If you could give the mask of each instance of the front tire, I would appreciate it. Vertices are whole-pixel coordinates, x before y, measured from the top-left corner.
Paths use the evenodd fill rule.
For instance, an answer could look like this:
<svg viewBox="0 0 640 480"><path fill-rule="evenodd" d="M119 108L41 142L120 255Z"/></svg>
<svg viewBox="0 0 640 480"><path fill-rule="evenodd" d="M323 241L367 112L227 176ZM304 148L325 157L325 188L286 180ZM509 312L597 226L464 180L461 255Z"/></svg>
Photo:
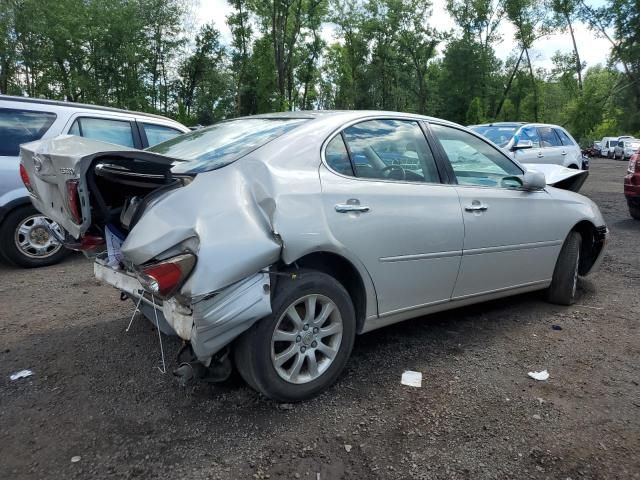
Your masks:
<svg viewBox="0 0 640 480"><path fill-rule="evenodd" d="M631 217L637 220L640 220L640 207L629 205L628 208L629 208L629 212Z"/></svg>
<svg viewBox="0 0 640 480"><path fill-rule="evenodd" d="M579 274L580 252L581 250L582 238L578 232L572 231L568 236L560 252L554 271L551 284L548 290L547 295L549 302L561 305L572 305L576 300L577 282Z"/></svg>
<svg viewBox="0 0 640 480"><path fill-rule="evenodd" d="M28 204L14 209L6 217L0 229L0 249L3 259L13 265L30 268L52 265L58 263L69 253L48 231L47 226L58 228L56 224Z"/></svg>
<svg viewBox="0 0 640 480"><path fill-rule="evenodd" d="M272 301L272 314L258 322L239 338L234 349L235 363L241 375L250 386L270 398L282 402L297 402L313 397L334 383L346 365L354 343L356 330L355 312L351 299L343 286L330 275L311 270L295 271L295 277L279 278Z"/></svg>

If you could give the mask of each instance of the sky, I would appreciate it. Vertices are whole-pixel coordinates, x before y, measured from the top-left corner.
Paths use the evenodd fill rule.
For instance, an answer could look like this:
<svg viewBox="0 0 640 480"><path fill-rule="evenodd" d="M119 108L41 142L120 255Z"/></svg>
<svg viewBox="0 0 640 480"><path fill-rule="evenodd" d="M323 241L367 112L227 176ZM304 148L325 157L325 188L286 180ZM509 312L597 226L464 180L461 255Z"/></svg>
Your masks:
<svg viewBox="0 0 640 480"><path fill-rule="evenodd" d="M230 43L230 32L226 22L226 16L233 11L226 0L196 0L193 13L196 25L202 25L212 21L220 31L224 43ZM589 67L599 63L605 64L610 50L608 41L603 38L599 38L583 24L579 23L574 26L578 49L581 59ZM550 70L552 66L552 57L557 50L567 54L573 50L570 35L567 31L538 39L529 53L535 69L540 67ZM498 58L504 60L515 51L517 45L514 39L514 28L508 21L502 21L500 28L501 42L494 46ZM446 0L432 0L432 10L431 25L442 31L448 31L456 26L446 8ZM323 30L323 38L330 43L336 40L333 28L327 24ZM593 3L602 3L598 0Z"/></svg>

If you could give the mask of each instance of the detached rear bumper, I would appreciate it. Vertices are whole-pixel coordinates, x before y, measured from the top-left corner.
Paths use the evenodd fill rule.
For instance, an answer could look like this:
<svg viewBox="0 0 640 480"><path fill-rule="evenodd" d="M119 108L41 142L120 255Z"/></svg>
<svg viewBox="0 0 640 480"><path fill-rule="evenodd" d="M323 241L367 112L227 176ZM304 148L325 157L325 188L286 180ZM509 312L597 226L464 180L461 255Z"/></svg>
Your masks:
<svg viewBox="0 0 640 480"><path fill-rule="evenodd" d="M106 265L99 259L94 264L94 271L96 278L109 284L133 298L136 303L140 300L142 313L154 324L156 313L162 333L178 335L183 339L190 342L194 352L201 362L208 364L212 356L235 339L257 321L271 313L270 279L268 272L259 272L210 295L188 306L179 303L173 298L163 301L152 297L146 293L137 278L130 272L115 269ZM163 324L167 327L168 331L163 330Z"/></svg>

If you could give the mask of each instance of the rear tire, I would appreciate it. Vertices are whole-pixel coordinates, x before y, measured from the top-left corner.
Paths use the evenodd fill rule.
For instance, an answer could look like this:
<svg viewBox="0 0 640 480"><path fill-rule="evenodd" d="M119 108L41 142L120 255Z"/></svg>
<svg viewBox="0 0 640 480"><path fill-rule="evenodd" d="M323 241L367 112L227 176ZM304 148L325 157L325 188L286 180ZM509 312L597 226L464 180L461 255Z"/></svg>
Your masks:
<svg viewBox="0 0 640 480"><path fill-rule="evenodd" d="M296 402L311 398L333 384L345 367L354 343L356 331L355 311L349 294L339 282L329 275L311 270L296 271L296 278L279 278L272 300L272 314L256 323L237 340L234 350L235 363L243 379L253 388L271 399L282 402Z"/></svg>
<svg viewBox="0 0 640 480"><path fill-rule="evenodd" d="M637 220L640 220L640 207L633 206L629 205L629 212L631 217Z"/></svg>
<svg viewBox="0 0 640 480"><path fill-rule="evenodd" d="M6 217L0 228L0 251L4 260L8 263L25 268L33 268L51 265L58 263L69 254L69 251L57 242L51 239L51 234L42 226L43 222L52 222L30 205L14 208Z"/></svg>
<svg viewBox="0 0 640 480"><path fill-rule="evenodd" d="M547 296L549 302L561 305L572 305L576 299L577 281L579 273L580 252L582 241L581 235L573 230L568 236L564 243L559 255L554 271L551 284L548 289Z"/></svg>

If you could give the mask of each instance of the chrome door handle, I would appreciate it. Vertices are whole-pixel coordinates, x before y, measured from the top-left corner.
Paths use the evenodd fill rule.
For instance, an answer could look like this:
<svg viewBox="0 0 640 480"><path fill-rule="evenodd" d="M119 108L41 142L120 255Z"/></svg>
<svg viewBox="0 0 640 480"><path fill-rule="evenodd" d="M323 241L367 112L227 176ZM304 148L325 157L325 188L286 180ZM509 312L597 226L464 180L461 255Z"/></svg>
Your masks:
<svg viewBox="0 0 640 480"><path fill-rule="evenodd" d="M469 212L481 211L485 211L488 210L488 206L479 204L478 205L474 204L473 204L465 207L465 210Z"/></svg>
<svg viewBox="0 0 640 480"><path fill-rule="evenodd" d="M564 155L563 156L568 154L566 153L568 152L564 151L560 153L562 154L560 155Z"/></svg>
<svg viewBox="0 0 640 480"><path fill-rule="evenodd" d="M364 206L356 204L336 204L335 207L335 211L339 213L360 212L367 212L371 209L367 206Z"/></svg>
<svg viewBox="0 0 640 480"><path fill-rule="evenodd" d="M544 154L539 152L537 155L538 158L543 158L544 156Z"/></svg>

